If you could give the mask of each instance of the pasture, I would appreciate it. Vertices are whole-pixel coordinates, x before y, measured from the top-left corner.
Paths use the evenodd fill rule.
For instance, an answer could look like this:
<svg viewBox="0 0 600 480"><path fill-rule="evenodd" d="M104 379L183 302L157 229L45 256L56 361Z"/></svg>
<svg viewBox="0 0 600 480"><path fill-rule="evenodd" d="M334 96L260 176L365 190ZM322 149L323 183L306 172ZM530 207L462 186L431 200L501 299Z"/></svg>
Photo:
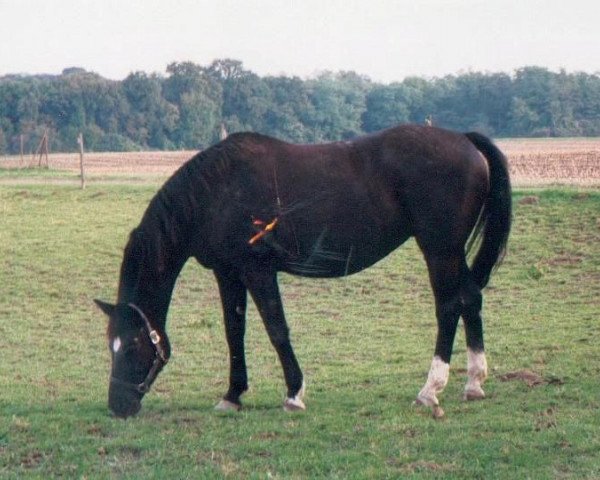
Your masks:
<svg viewBox="0 0 600 480"><path fill-rule="evenodd" d="M313 280L282 276L283 295L295 349L307 379L306 413L285 414L281 407L285 390L280 365L254 308L249 309L247 344L250 391L244 395L244 410L232 415L212 411L227 386L227 354L217 289L212 274L189 261L177 284L167 323L174 354L135 418L125 421L109 417L106 401L110 360L105 338L106 318L93 306L92 298L114 300L123 245L159 184L156 178L112 181L103 176L81 191L71 176L55 172L20 175L0 170L0 392L0 478L10 478L499 478L598 478L600 474L600 335L598 286L600 282L600 191L563 187L515 190L514 225L507 258L485 291L484 318L490 376L485 386L488 399L467 404L460 400L466 374L464 335L460 326L448 385L441 399L447 417L436 422L427 409L411 405L428 373L436 329L432 297L422 257L412 240L371 269L343 280Z"/></svg>

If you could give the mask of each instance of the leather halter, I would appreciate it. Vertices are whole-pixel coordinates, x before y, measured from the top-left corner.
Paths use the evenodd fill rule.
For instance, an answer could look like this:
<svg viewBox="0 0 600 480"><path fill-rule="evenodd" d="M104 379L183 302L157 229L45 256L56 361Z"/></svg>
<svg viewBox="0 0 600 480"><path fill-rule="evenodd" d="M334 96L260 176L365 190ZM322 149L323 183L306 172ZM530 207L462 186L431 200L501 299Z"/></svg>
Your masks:
<svg viewBox="0 0 600 480"><path fill-rule="evenodd" d="M155 357L152 365L144 381L138 384L124 381L113 376L110 378L111 383L128 387L139 393L144 394L148 392L162 369L167 363L169 358L161 342L161 338L157 331L152 326L149 320L142 310L133 303L128 303L128 306L138 313L144 322L145 327L154 349Z"/></svg>

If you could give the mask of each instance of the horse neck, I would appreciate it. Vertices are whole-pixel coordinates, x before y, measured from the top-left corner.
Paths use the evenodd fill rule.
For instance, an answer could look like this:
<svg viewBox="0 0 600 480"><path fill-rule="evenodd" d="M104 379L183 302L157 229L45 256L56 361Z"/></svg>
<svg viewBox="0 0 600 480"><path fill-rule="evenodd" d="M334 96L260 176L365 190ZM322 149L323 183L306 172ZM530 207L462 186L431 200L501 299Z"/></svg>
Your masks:
<svg viewBox="0 0 600 480"><path fill-rule="evenodd" d="M137 256L136 252L128 246L124 255L118 294L118 303L123 304L133 303L145 313L154 325L164 330L167 314L176 280L187 259L184 255L175 255L161 252L159 258L147 254L139 258L132 258Z"/></svg>

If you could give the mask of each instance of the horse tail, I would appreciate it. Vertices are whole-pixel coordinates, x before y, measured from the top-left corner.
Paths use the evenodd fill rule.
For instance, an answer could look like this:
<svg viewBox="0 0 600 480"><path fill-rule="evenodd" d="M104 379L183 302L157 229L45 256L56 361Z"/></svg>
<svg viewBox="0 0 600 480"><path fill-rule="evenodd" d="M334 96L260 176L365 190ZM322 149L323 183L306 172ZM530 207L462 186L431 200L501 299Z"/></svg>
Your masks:
<svg viewBox="0 0 600 480"><path fill-rule="evenodd" d="M511 185L509 176L507 160L503 153L486 136L473 132L464 134L486 158L489 168L490 189L478 221L467 249L467 254L475 242L480 245L470 268L474 281L482 288L486 286L492 273L501 263L505 253L511 225L512 206L511 195Z"/></svg>

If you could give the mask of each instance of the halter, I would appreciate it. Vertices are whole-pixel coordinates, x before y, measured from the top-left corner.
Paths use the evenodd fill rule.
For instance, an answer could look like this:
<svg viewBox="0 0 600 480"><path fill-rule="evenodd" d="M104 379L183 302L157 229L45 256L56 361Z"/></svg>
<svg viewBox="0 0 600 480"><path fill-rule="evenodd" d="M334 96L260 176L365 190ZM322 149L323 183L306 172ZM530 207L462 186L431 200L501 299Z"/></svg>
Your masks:
<svg viewBox="0 0 600 480"><path fill-rule="evenodd" d="M111 384L123 385L132 389L139 393L144 394L149 391L153 383L162 369L168 363L168 356L161 342L161 338L157 331L153 329L149 320L142 310L133 303L127 305L137 312L144 322L145 327L154 349L155 357L152 365L144 381L138 384L124 381L111 375Z"/></svg>

